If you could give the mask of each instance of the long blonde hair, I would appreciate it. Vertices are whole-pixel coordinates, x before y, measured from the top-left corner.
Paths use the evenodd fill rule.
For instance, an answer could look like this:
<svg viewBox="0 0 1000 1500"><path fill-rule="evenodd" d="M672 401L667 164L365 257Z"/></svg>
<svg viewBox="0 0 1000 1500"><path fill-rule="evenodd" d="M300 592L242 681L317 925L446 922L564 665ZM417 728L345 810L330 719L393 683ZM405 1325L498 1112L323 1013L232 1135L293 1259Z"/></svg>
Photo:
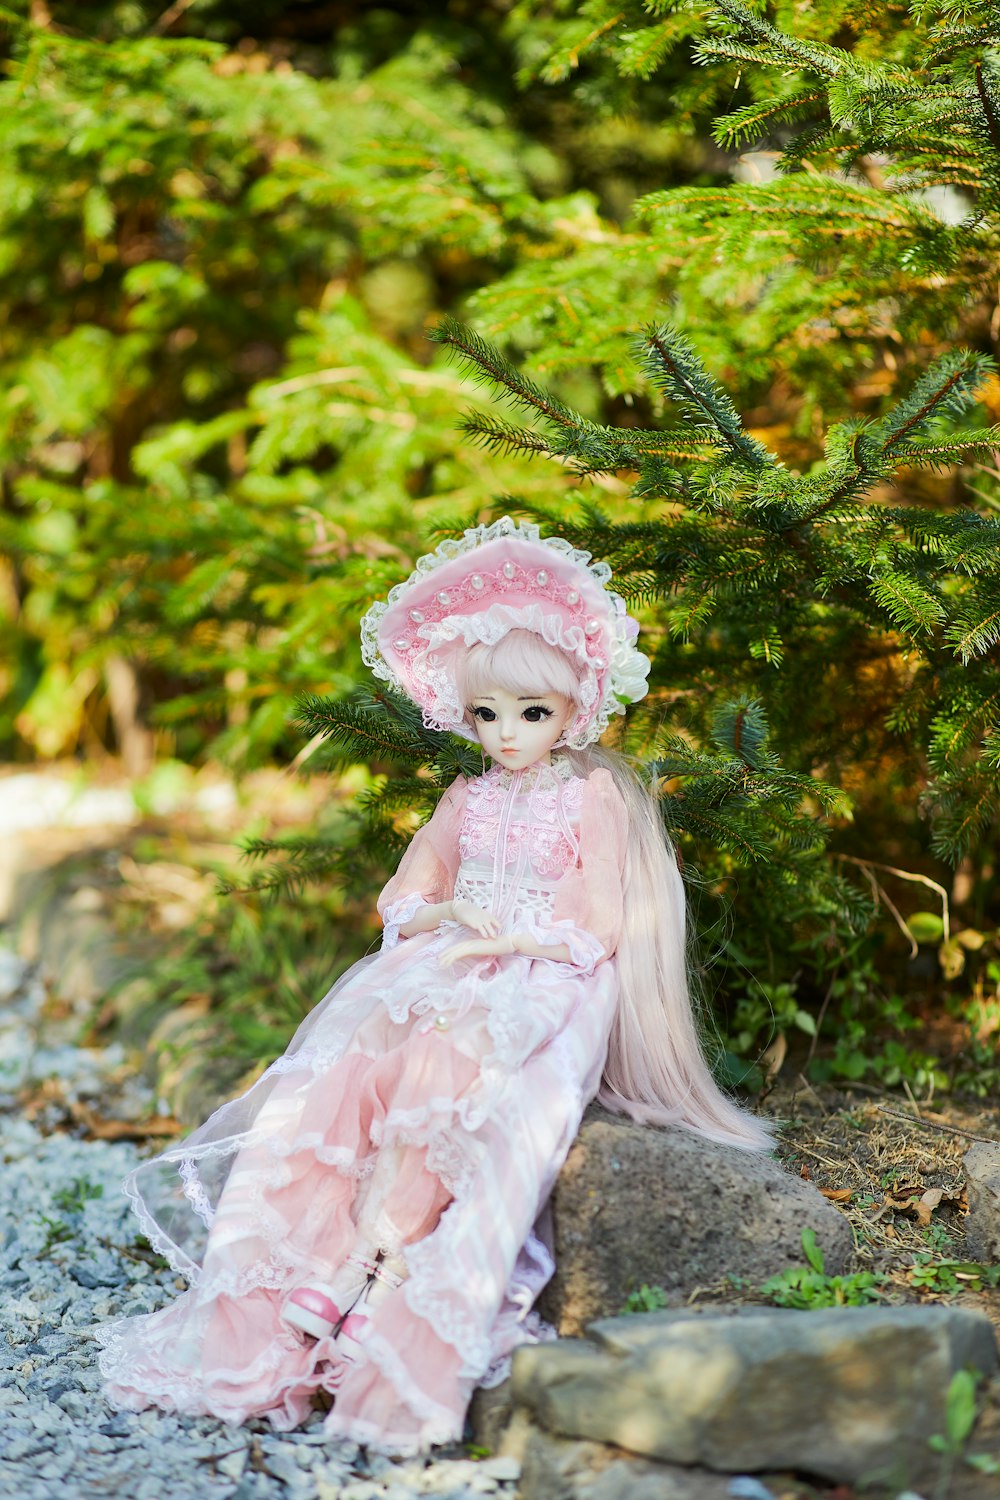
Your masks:
<svg viewBox="0 0 1000 1500"><path fill-rule="evenodd" d="M564 750L581 778L600 766L610 773L626 807L628 830L623 877L623 926L616 954L619 996L598 1098L605 1107L643 1123L681 1126L712 1140L752 1150L767 1150L773 1143L766 1124L737 1105L715 1082L705 1056L688 979L686 897L675 854L665 835L657 797L621 754L596 747L580 751ZM557 693L579 703L578 680L569 655L532 632L514 629L495 644L470 647L459 666L459 688L466 702L491 683L511 693Z"/></svg>

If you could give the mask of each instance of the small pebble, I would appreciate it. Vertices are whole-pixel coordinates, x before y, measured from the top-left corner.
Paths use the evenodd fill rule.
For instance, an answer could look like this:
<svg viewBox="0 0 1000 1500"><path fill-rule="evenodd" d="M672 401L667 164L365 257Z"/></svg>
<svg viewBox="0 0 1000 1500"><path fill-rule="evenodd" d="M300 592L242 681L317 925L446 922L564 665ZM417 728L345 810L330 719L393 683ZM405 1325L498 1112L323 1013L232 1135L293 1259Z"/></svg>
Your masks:
<svg viewBox="0 0 1000 1500"><path fill-rule="evenodd" d="M484 1460L477 1466L480 1472L489 1476L499 1482L516 1482L521 1476L521 1463L512 1456L504 1455L497 1455Z"/></svg>
<svg viewBox="0 0 1000 1500"><path fill-rule="evenodd" d="M228 1478L237 1480L242 1477L247 1461L247 1455L245 1449L238 1452L229 1453L215 1464L216 1471Z"/></svg>

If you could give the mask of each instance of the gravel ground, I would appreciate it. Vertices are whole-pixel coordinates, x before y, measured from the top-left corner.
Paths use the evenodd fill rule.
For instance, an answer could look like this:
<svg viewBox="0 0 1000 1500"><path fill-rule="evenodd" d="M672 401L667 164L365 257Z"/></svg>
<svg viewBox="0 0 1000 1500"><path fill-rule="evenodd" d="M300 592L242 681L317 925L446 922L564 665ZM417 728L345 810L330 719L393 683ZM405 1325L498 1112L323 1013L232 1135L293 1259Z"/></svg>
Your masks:
<svg viewBox="0 0 1000 1500"><path fill-rule="evenodd" d="M53 1009L40 982L10 950L0 947L0 1472L0 1496L39 1500L120 1496L124 1500L280 1500L405 1500L418 1495L470 1500L473 1496L514 1494L517 1469L506 1457L474 1461L462 1453L398 1462L323 1438L320 1412L304 1430L276 1435L265 1420L234 1427L210 1418L176 1417L152 1409L138 1414L114 1412L103 1399L92 1328L113 1317L156 1310L176 1293L174 1273L159 1267L141 1241L120 1191L120 1180L138 1159L139 1149L129 1142L79 1139L66 1130L67 1106L79 1105L130 1120L151 1112L153 1101L130 1073L120 1048L88 1049L74 1045L83 1018ZM24 1118L23 1101L34 1094L34 1120Z"/></svg>

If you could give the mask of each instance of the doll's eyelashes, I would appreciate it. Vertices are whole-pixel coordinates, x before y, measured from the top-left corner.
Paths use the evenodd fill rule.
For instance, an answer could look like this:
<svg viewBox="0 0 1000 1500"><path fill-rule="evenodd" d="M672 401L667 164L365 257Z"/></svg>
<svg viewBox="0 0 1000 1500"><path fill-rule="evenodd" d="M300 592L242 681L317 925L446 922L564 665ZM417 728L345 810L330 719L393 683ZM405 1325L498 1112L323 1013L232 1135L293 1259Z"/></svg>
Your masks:
<svg viewBox="0 0 1000 1500"><path fill-rule="evenodd" d="M528 723L538 723L552 717L553 710L541 704L530 705L522 711L522 716ZM485 722L494 722L498 716L494 710L485 705L472 705L469 710L473 717Z"/></svg>

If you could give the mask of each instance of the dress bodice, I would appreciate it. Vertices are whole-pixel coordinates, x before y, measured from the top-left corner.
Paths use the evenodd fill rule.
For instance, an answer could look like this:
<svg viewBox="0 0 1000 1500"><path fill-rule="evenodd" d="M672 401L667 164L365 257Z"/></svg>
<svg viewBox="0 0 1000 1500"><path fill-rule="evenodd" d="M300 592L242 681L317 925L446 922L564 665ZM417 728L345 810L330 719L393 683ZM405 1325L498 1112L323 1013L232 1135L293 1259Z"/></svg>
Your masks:
<svg viewBox="0 0 1000 1500"><path fill-rule="evenodd" d="M577 776L567 758L555 758L549 763L514 772L496 766L470 783L459 838L460 865L455 884L455 898L468 900L496 914L505 930L512 930L523 917L533 915L552 917L557 883L578 860L580 844L579 833L584 781Z"/></svg>

